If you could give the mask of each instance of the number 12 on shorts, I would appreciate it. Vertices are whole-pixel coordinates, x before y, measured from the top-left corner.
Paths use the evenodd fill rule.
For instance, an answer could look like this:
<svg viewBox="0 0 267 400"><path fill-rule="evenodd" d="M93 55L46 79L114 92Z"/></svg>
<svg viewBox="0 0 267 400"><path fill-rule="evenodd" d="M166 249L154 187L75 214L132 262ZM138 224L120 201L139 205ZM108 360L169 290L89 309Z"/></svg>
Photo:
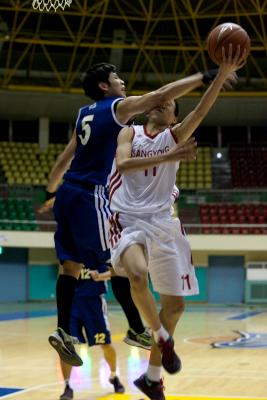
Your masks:
<svg viewBox="0 0 267 400"><path fill-rule="evenodd" d="M104 333L98 333L94 335L96 345L97 344L105 344L106 334Z"/></svg>
<svg viewBox="0 0 267 400"><path fill-rule="evenodd" d="M152 175L155 176L156 176L157 172L157 167L153 167L152 170ZM148 176L148 171L151 171L147 169L145 169L144 172L145 176Z"/></svg>

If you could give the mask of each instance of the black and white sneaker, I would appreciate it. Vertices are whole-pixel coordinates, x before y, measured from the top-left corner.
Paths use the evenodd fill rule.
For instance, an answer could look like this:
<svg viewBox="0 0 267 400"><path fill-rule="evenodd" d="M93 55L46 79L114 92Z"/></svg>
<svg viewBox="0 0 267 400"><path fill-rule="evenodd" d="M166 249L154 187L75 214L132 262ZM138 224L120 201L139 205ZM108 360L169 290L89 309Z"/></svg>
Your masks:
<svg viewBox="0 0 267 400"><path fill-rule="evenodd" d="M51 345L58 353L61 360L68 364L72 366L80 366L84 363L76 352L74 345L79 343L78 339L66 334L62 328L58 328L49 336L48 340Z"/></svg>
<svg viewBox="0 0 267 400"><path fill-rule="evenodd" d="M147 327L144 332L140 334L136 333L131 327L127 332L125 338L122 340L127 344L133 346L139 347L148 350L150 350L152 345L152 336L151 331Z"/></svg>
<svg viewBox="0 0 267 400"><path fill-rule="evenodd" d="M123 393L125 392L125 388L122 384L117 376L113 377L115 378L110 378L109 381L114 387L114 392L117 393Z"/></svg>
<svg viewBox="0 0 267 400"><path fill-rule="evenodd" d="M60 396L59 400L72 400L73 398L73 390L68 384L67 386L66 384L65 389L62 395Z"/></svg>

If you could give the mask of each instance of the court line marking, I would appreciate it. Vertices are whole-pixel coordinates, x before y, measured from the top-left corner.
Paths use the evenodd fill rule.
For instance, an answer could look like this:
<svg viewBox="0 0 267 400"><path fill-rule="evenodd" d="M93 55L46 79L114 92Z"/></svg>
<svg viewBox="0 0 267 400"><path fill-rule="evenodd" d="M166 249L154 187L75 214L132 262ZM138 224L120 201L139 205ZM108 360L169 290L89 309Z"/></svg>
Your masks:
<svg viewBox="0 0 267 400"><path fill-rule="evenodd" d="M52 383L39 385L34 386L24 389L23 389L18 392L8 394L0 397L1 400L5 398L13 397L15 395L19 395L34 391L39 389L48 388L50 387L59 385L61 382L57 381ZM90 391L90 394L97 394L100 392L96 391ZM93 381L97 379L92 379L92 381ZM76 392L81 392L79 391L78 391ZM86 391L85 389L84 391ZM96 398L95 400L97 400Z"/></svg>
<svg viewBox="0 0 267 400"><path fill-rule="evenodd" d="M215 399L222 400L226 400L224 399L231 400L267 400L267 397L235 396L229 396L207 395L177 394L167 394L167 400L170 396L174 398L173 400L178 397L182 400L181 398L185 398L189 400L199 399L200 400L211 400ZM12 393L1 397L1 400L5 398L9 398L14 396L23 394L34 391L39 389L46 388L59 385L61 383L58 381L52 383L33 386L22 390L18 392ZM110 394L104 395L106 396L96 398L95 400L100 399L110 399ZM125 395L130 396L139 396L139 393L125 393ZM100 393L97 391L90 391L90 394L95 394ZM124 395L120 393L119 398L122 400ZM91 381L99 380L95 378ZM114 397L116 394L111 393ZM82 392L81 390L76 392ZM82 390L85 391L87 390Z"/></svg>
<svg viewBox="0 0 267 400"><path fill-rule="evenodd" d="M201 369L187 368L186 371L182 371L179 376L186 379L194 377L199 379L214 378L233 379L260 380L266 380L266 376L267 370L262 369L258 370L248 370L240 371L240 374L236 373L235 374L230 372L229 374L225 374L225 369L216 369L216 371L213 369L207 369L205 368ZM6 371L10 371L14 370L14 366L4 366L0 368ZM90 378L90 382L94 382L99 380L98 376ZM39 371L47 371L51 370L51 367L44 367ZM128 381L129 377L124 375L119 375L124 379ZM24 369L21 367L20 372Z"/></svg>
<svg viewBox="0 0 267 400"><path fill-rule="evenodd" d="M252 334L252 332L249 333L245 331L242 331L234 330L232 335L228 334L223 335L225 336L225 340L221 340L219 335L197 336L184 337L182 340L185 343L196 346L205 346L209 347L210 350L225 350L229 351L248 350L246 351L259 350L266 349L265 343L264 345L265 347L261 346L255 347L237 347L231 346L220 348L216 348L212 347L212 344L215 343L223 341L224 342L236 341L242 337L242 334ZM201 343L201 341L197 342L197 341L194 342L195 339L199 340L204 339L208 339L211 341L209 342L205 342ZM253 334L260 335L262 334L265 335L267 334L264 332L254 333L253 331ZM233 333L239 333L240 337L235 338ZM230 339L226 339L227 337Z"/></svg>
<svg viewBox="0 0 267 400"><path fill-rule="evenodd" d="M230 400L241 400L245 399L250 400L267 400L267 398L265 397L258 397L238 396L226 396L206 395L194 395L176 394L168 394L167 396L167 400L168 400L168 397L180 397L176 400L182 400L181 398L185 398L194 400L196 398L203 400L209 399L210 400L216 399L223 400L227 399Z"/></svg>
<svg viewBox="0 0 267 400"><path fill-rule="evenodd" d="M190 340L205 338L209 338L212 340L218 339L219 334L213 334L215 335L199 336L193 336L185 337L183 338L183 342L187 343L191 345L201 346L205 345L209 347L210 347L211 350L217 350L213 348L212 348L210 343L203 343L191 342ZM233 335L227 334L223 335L226 336L235 336L232 334ZM241 350L237 348L236 350Z"/></svg>
<svg viewBox="0 0 267 400"><path fill-rule="evenodd" d="M232 314L229 316L225 318L225 321L233 320L234 321L243 321L252 318L261 314L263 314L267 312L264 310L249 310L251 311L246 311L238 313Z"/></svg>
<svg viewBox="0 0 267 400"><path fill-rule="evenodd" d="M2 396L1 399L1 400L5 398L13 397L15 394L18 395L24 394L31 391L40 389L58 384L58 382L54 383L39 385L34 386L24 389L23 389L19 392L13 393L6 395Z"/></svg>

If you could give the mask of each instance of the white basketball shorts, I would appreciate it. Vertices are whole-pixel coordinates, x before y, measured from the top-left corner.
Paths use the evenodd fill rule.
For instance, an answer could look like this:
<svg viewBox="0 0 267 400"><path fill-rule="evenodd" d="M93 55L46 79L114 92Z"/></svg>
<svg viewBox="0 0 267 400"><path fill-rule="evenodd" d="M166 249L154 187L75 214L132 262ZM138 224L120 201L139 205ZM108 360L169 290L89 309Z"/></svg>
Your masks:
<svg viewBox="0 0 267 400"><path fill-rule="evenodd" d="M110 220L111 261L116 273L121 276L127 276L125 271L121 263L120 257L125 250L130 246L134 244L143 244L147 259L149 272L154 290L162 294L169 295L182 296L195 295L199 293L198 283L195 274L195 270L192 264L192 256L189 242L185 234L185 232L178 218L173 219L169 213L160 213L156 215L137 216L119 213L114 213Z"/></svg>

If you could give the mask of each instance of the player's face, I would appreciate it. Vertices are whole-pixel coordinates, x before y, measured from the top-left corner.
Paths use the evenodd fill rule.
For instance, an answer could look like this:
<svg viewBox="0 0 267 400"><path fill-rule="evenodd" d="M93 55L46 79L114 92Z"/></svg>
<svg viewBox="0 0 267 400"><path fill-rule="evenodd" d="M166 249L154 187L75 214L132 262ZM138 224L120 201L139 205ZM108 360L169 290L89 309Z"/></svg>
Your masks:
<svg viewBox="0 0 267 400"><path fill-rule="evenodd" d="M115 73L111 72L109 76L109 84L110 84L108 88L108 95L113 96L119 96L126 97L125 88L125 84L123 80Z"/></svg>
<svg viewBox="0 0 267 400"><path fill-rule="evenodd" d="M150 111L148 115L149 121L153 121L155 123L160 125L164 125L168 126L172 124L176 123L176 117L174 113L175 111L175 102L173 101L169 101L160 106L158 106L154 108Z"/></svg>

